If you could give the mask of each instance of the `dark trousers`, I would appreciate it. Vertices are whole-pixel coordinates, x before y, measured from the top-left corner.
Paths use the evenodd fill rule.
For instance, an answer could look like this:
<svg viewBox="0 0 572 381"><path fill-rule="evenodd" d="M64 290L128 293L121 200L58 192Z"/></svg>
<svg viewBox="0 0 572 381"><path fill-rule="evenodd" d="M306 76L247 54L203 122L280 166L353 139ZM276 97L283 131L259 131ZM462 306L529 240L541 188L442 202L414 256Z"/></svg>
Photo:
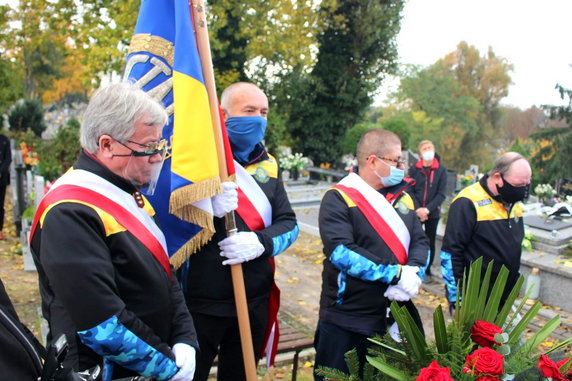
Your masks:
<svg viewBox="0 0 572 381"><path fill-rule="evenodd" d="M199 346L195 376L193 381L204 381L208 379L210 369L213 364L214 359L218 354L217 381L235 381L246 380L238 322L237 317L220 317L196 313L192 313L192 315L198 338ZM260 358L268 317L267 307L265 305L254 310L250 310L250 323L256 364Z"/></svg>
<svg viewBox="0 0 572 381"><path fill-rule="evenodd" d="M0 231L4 230L3 229L5 213L4 202L5 204L5 198L6 194L7 184L0 184Z"/></svg>
<svg viewBox="0 0 572 381"><path fill-rule="evenodd" d="M369 336L349 331L330 323L319 321L316 331L314 341L314 345L316 352L314 369L314 380L319 381L324 380L324 377L316 374L316 369L321 366L337 369L346 373L350 373L349 372L344 356L345 353L355 348L359 359L360 367L360 380L363 374L363 367L366 360L367 348L374 344L367 340Z"/></svg>
<svg viewBox="0 0 572 381"><path fill-rule="evenodd" d="M435 243L439 218L430 219L423 222L423 223L426 236L429 240L429 244L430 254L429 263L426 272L427 275L431 275L431 266L433 263L435 255Z"/></svg>

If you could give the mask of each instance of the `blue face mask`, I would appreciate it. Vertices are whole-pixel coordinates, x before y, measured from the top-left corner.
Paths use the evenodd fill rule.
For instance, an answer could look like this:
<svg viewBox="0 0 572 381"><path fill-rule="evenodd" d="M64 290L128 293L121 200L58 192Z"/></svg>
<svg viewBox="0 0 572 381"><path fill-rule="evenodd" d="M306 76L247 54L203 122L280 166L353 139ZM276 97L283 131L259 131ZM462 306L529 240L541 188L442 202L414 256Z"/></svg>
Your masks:
<svg viewBox="0 0 572 381"><path fill-rule="evenodd" d="M374 172L386 188L398 184L404 179L405 171L396 167L397 166L392 166L388 164L383 160L379 158L376 158L385 164L390 167L390 172L389 176L385 177L380 176L375 170Z"/></svg>
<svg viewBox="0 0 572 381"><path fill-rule="evenodd" d="M242 116L238 117L231 117L226 120L226 126L228 135L231 145L233 155L238 162L243 163L248 162L250 153L254 150L255 146L263 140L265 133L267 124L267 120L260 116Z"/></svg>

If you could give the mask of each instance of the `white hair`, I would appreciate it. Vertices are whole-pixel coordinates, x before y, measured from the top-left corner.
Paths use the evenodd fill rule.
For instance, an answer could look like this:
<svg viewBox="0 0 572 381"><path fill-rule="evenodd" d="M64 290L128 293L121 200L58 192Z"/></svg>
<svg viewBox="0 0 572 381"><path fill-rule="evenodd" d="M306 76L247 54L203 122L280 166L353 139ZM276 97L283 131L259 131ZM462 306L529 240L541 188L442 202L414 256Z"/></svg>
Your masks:
<svg viewBox="0 0 572 381"><path fill-rule="evenodd" d="M103 135L109 135L120 141L126 141L135 133L135 126L143 116L148 117L147 124L151 126L164 126L168 120L168 116L163 106L135 84L124 82L105 86L97 90L91 98L84 115L80 130L80 141L82 148L93 154L97 151L99 144L99 138Z"/></svg>

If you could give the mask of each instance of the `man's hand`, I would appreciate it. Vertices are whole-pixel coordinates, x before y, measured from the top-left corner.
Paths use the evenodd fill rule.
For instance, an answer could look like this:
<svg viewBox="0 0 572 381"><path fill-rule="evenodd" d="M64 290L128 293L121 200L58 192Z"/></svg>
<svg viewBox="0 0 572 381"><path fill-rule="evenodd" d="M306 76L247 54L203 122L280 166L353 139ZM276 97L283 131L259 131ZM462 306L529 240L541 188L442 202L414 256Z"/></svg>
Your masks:
<svg viewBox="0 0 572 381"><path fill-rule="evenodd" d="M396 285L394 286L389 286L384 294L384 296L388 298L390 300L402 301L407 301L411 299L411 296L400 287Z"/></svg>
<svg viewBox="0 0 572 381"><path fill-rule="evenodd" d="M428 218L429 213L428 209L424 207L421 207L416 210L417 217L419 218L420 222L424 222L429 219Z"/></svg>
<svg viewBox="0 0 572 381"><path fill-rule="evenodd" d="M223 182L221 185L223 192L212 197L212 201L213 213L216 217L223 217L228 213L234 210L238 207L238 195L237 191L238 185L233 182Z"/></svg>
<svg viewBox="0 0 572 381"><path fill-rule="evenodd" d="M229 258L223 262L223 265L231 265L246 262L254 259L260 256L265 251L264 247L259 240L257 235L253 232L241 232L226 238L218 243L221 250L220 255Z"/></svg>
<svg viewBox="0 0 572 381"><path fill-rule="evenodd" d="M417 274L419 267L406 265L402 267L401 278L397 285L400 287L412 297L416 296L419 292L419 288L422 282L421 278Z"/></svg>
<svg viewBox="0 0 572 381"><path fill-rule="evenodd" d="M179 366L179 370L169 381L183 381L192 380L194 376L196 364L196 350L191 346L187 344L183 343L178 343L173 346L172 351L175 356L175 361L178 368Z"/></svg>

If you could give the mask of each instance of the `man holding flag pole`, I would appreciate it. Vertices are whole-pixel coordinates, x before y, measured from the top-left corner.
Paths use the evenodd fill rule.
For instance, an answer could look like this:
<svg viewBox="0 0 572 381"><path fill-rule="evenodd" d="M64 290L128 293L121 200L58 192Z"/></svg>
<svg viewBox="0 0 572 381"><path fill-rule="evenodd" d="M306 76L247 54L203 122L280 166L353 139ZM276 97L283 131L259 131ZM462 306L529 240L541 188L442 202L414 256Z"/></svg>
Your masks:
<svg viewBox="0 0 572 381"><path fill-rule="evenodd" d="M255 85L245 85L248 90L256 89L264 97L265 114L240 114L258 117L254 130L256 158L243 162L240 157L249 156L248 148L238 144L233 148L240 151L239 161L248 167L239 169L238 234L225 240L225 221L219 218L237 207L237 189L226 178L234 178L234 165L224 130L218 124L218 110L204 15L204 3L192 1L192 15L189 2L184 0L143 0L124 75L163 102L170 115L169 123L163 130L163 135L170 143L170 151L160 176L155 194L150 200L155 209L166 238L171 262L175 267L181 266L189 256L200 249L182 269L183 284L187 286L187 302L195 314L203 314L210 322L214 316L226 319L226 334L213 344L208 333L199 338L200 369L194 379L206 379L214 356L219 353L219 379L238 380L246 377L249 381L256 379L254 356L259 359L264 336L269 339L268 354L277 346L278 328L276 317L278 306L278 291L273 282L273 256L285 250L297 237L298 229L295 218L278 175L277 161L267 154L262 143L268 106L267 98ZM257 319L253 331L255 350L253 357L248 314ZM221 288L212 300L202 300L199 296L212 290L214 285ZM242 280L242 262L249 262L244 266L246 282ZM236 116L227 106L227 116ZM245 125L239 122L237 135ZM233 356L224 356L224 350L229 350ZM251 178L243 186L241 178ZM240 341L238 337L237 322L240 327ZM244 365L237 363L244 356ZM243 93L239 84L237 94ZM244 282L248 291L245 297Z"/></svg>
<svg viewBox="0 0 572 381"><path fill-rule="evenodd" d="M298 234L298 225L279 176L277 162L266 150L262 142L267 123L268 101L264 93L254 84L241 82L230 86L222 93L221 104L227 117L226 126L235 162L239 196L237 215L238 234L226 238L223 219L215 219L215 237L197 253L190 258L185 270L186 300L194 320L201 349L197 356L197 370L195 380L206 380L214 358L218 354L218 380L238 380L245 379L240 348L238 324L233 301L232 283L228 266L242 262L255 357L257 362L266 346L266 355L271 357L272 348L277 344L277 332L276 315L278 308L279 292L274 283L274 256L281 253L294 242Z"/></svg>

